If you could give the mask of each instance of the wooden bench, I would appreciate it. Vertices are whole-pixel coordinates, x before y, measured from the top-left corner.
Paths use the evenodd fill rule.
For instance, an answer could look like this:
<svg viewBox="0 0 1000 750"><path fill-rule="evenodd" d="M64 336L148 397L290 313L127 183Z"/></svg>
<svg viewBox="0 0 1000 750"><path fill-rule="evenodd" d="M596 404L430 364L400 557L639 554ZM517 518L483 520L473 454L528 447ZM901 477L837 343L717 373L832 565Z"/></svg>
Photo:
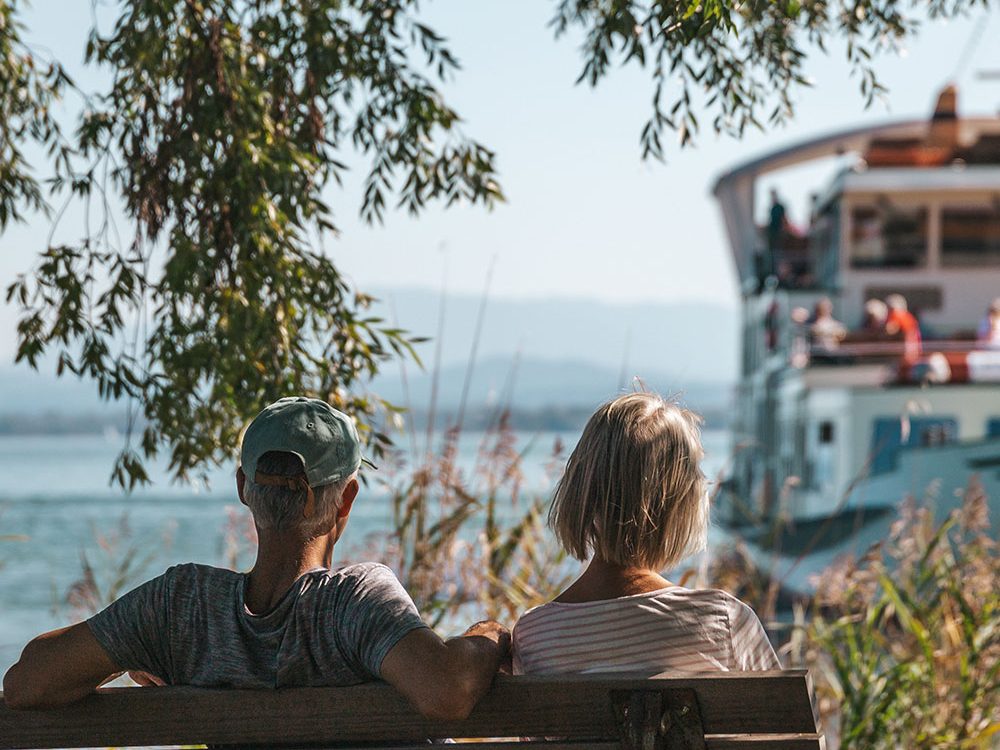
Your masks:
<svg viewBox="0 0 1000 750"><path fill-rule="evenodd" d="M45 711L14 711L0 704L0 748L50 748L200 744L252 746L427 747L427 738L490 738L477 748L507 748L523 744L556 748L610 748L684 750L817 750L824 747L813 708L807 672L791 670L761 673L721 673L671 678L637 679L608 675L575 676L571 678L501 677L468 719L454 723L421 718L392 687L379 683L343 688L296 688L262 691L185 688L105 689L69 707ZM514 738L514 742L500 742L498 738Z"/></svg>

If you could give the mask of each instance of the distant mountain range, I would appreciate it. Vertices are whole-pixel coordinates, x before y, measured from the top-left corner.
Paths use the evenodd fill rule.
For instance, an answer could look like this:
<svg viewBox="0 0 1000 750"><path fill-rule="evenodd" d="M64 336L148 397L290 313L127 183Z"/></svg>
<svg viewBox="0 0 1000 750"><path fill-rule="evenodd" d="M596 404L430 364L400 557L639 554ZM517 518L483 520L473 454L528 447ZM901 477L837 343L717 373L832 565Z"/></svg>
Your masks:
<svg viewBox="0 0 1000 750"><path fill-rule="evenodd" d="M459 406L464 390L468 389L467 406L471 408L505 406L521 409L539 409L555 406L579 406L591 408L616 394L640 386L674 397L692 406L718 407L728 402L729 385L721 382L690 382L661 371L618 370L581 360L553 360L510 357L489 357L477 361L466 387L467 365L459 364L443 367L438 375L438 406L451 412ZM419 410L429 407L434 376L432 372L409 368L405 385L396 367L377 376L372 385L373 391L395 403L408 403Z"/></svg>
<svg viewBox="0 0 1000 750"><path fill-rule="evenodd" d="M478 354L482 360L501 358L511 360L519 350L525 360L573 361L601 367L618 374L622 370L633 374L666 373L678 383L730 383L736 378L738 316L734 308L696 302L617 304L574 298L534 299L495 298L487 300ZM436 336L442 300L440 293L422 289L376 289L372 292L382 300L377 310L406 329L421 336ZM445 324L441 341L441 361L445 365L467 362L482 301L474 295L449 294L444 297ZM426 365L430 367L437 342L430 342L419 349Z"/></svg>
<svg viewBox="0 0 1000 750"><path fill-rule="evenodd" d="M443 419L456 413L466 390L467 424L472 428L502 405L513 407L515 421L524 426L578 426L598 403L632 386L637 376L646 387L673 396L706 414L714 425L724 421L728 407L737 351L734 311L722 307L689 303L668 304L614 305L579 299L530 300L490 299L487 303L472 375L466 384L468 365L481 301L470 295L445 296L445 322L439 359L437 410ZM92 383L71 378L56 378L48 367L37 373L27 368L0 367L0 433L100 431L122 425L123 405L101 402ZM371 385L373 391L393 402L410 406L416 421L423 422L430 406L436 341L418 346L423 365L389 363ZM436 335L441 298L436 292L411 289L376 290L381 299L377 312L417 335Z"/></svg>

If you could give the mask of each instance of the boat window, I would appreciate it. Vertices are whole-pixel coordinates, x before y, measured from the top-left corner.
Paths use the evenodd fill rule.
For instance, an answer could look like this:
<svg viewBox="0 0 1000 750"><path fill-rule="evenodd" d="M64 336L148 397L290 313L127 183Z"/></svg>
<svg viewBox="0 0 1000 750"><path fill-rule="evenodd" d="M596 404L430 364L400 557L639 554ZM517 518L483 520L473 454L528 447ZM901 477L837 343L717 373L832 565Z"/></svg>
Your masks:
<svg viewBox="0 0 1000 750"><path fill-rule="evenodd" d="M944 267L962 267L1000 264L1000 206L980 207L945 207L941 212L942 229L941 262Z"/></svg>
<svg viewBox="0 0 1000 750"><path fill-rule="evenodd" d="M819 444L828 444L833 442L834 430L834 426L832 422L828 421L820 422L819 429Z"/></svg>
<svg viewBox="0 0 1000 750"><path fill-rule="evenodd" d="M909 432L903 440L902 419L898 416L876 418L873 423L873 435L870 448L871 468L872 475L888 472L895 468L899 450L904 447L941 445L953 442L957 439L957 420L952 417L910 417L909 422Z"/></svg>
<svg viewBox="0 0 1000 750"><path fill-rule="evenodd" d="M904 207L883 201L872 205L855 207L851 213L850 246L850 263L853 268L917 267L926 265L928 238L928 210L924 207Z"/></svg>
<svg viewBox="0 0 1000 750"><path fill-rule="evenodd" d="M1000 417L992 417L987 420L986 438L993 438L1000 437Z"/></svg>

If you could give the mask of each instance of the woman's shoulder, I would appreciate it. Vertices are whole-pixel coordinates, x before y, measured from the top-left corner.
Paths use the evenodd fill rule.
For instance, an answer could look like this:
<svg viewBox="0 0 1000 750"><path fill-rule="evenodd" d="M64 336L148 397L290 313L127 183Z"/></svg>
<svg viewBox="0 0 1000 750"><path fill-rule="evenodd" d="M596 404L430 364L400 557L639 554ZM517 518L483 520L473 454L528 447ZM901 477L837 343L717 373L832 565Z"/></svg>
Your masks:
<svg viewBox="0 0 1000 750"><path fill-rule="evenodd" d="M691 598L696 600L701 599L719 602L734 611L741 612L746 611L753 612L752 607L734 595L721 589L709 588L702 589L687 589Z"/></svg>
<svg viewBox="0 0 1000 750"><path fill-rule="evenodd" d="M564 619L574 619L616 610L648 608L652 605L668 608L701 608L710 607L718 609L725 609L733 613L739 612L743 609L752 612L748 606L732 595L719 589L699 588L691 588L675 585L671 585L658 590L610 599L568 603L557 601L552 601L535 606L525 611L518 620L517 625Z"/></svg>
<svg viewBox="0 0 1000 750"><path fill-rule="evenodd" d="M753 607L732 594L720 589L689 589L688 598L693 602L712 603L725 609L729 622L731 631L735 634L748 628L754 626L762 628L760 621Z"/></svg>

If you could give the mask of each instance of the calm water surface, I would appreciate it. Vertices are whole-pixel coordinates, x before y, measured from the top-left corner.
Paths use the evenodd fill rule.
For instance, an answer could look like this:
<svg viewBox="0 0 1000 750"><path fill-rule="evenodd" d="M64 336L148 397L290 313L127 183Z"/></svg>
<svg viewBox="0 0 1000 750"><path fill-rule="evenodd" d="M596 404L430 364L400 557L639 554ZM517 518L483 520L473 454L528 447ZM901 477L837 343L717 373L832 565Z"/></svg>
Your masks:
<svg viewBox="0 0 1000 750"><path fill-rule="evenodd" d="M84 555L100 572L109 570L103 561L119 557L132 546L144 563L138 574L141 579L152 577L174 563L190 561L221 566L229 557L226 529L245 512L235 496L232 465L211 472L208 487L179 486L169 483L164 462L152 468L153 485L127 496L108 486L108 476L123 439L113 436L0 436L0 552L0 675L14 662L25 642L35 634L76 620L73 609L65 603L67 591L81 576ZM532 494L546 494L552 489L548 469L556 439L571 449L578 433L516 433L517 448L524 451L524 487ZM355 506L343 545L360 545L367 535L388 530L391 514L386 490L378 483L370 483ZM722 431L707 431L704 436L706 450L705 471L713 479L728 458L729 435ZM457 461L465 472L474 472L483 438L481 433L465 433L460 440ZM129 531L125 540L114 541L124 520ZM245 566L252 562L244 551L237 564ZM383 470L380 478L388 478L389 471ZM105 576L98 577L103 584L109 583Z"/></svg>

